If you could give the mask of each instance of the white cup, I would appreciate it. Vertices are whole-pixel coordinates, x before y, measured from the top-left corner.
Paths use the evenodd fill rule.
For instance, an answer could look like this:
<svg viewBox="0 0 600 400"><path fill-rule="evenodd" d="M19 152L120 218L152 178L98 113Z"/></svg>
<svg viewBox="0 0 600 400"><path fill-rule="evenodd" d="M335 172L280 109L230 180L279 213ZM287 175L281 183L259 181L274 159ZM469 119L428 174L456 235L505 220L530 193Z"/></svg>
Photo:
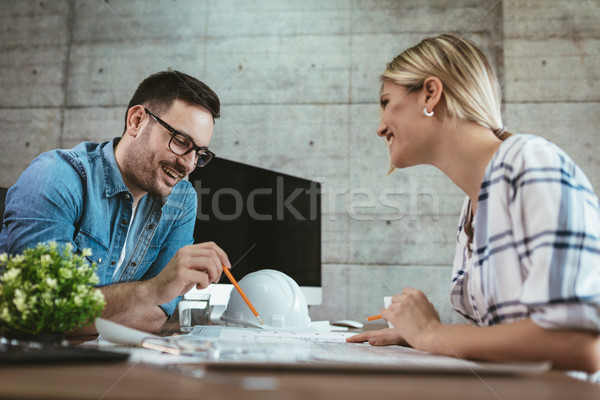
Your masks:
<svg viewBox="0 0 600 400"><path fill-rule="evenodd" d="M392 301L392 296L387 296L385 297L384 298L384 308L388 308L391 305ZM388 325L390 328L394 328L393 324L392 323L388 321Z"/></svg>

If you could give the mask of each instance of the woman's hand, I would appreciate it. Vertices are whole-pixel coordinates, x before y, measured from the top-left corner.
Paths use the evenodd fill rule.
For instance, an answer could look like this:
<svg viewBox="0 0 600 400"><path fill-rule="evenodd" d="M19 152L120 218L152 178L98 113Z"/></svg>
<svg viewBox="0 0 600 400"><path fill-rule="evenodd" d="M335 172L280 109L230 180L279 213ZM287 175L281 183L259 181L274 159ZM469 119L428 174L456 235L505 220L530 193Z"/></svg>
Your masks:
<svg viewBox="0 0 600 400"><path fill-rule="evenodd" d="M403 338L411 346L418 349L424 349L424 344L436 331L441 325L439 315L424 293L419 290L411 288L405 288L402 293L393 297L390 306L381 312L382 318L392 323L397 336Z"/></svg>
<svg viewBox="0 0 600 400"><path fill-rule="evenodd" d="M418 349L424 349L425 344L432 335L436 335L435 331L441 326L440 318L438 313L422 291L411 288L405 288L402 293L393 297L389 307L381 311L382 318L387 321L391 322L394 328L388 328L376 331L367 331L352 337L347 338L346 341L352 343L368 342L372 345L382 346L389 345L409 345Z"/></svg>
<svg viewBox="0 0 600 400"><path fill-rule="evenodd" d="M374 346L401 345L406 345L407 343L394 329L388 328L378 330L366 331L357 335L347 338L345 342L354 343L358 343L367 342Z"/></svg>

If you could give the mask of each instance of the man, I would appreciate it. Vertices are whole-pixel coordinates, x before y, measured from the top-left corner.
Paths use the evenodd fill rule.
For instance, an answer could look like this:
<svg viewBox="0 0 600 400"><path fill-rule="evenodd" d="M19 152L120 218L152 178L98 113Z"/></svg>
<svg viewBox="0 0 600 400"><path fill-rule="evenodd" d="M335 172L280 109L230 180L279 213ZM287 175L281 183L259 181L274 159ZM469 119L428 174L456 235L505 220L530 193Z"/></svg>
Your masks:
<svg viewBox="0 0 600 400"><path fill-rule="evenodd" d="M181 296L194 286L203 288L219 279L223 265L231 266L224 251L212 242L192 245L197 203L196 194L191 184L182 179L196 168L206 165L215 156L208 149L214 126L214 119L219 117L220 103L216 94L205 84L190 76L176 71L167 71L151 75L140 84L130 102L126 114L123 136L100 144L85 142L69 150L52 150L37 157L8 191L4 221L0 237L0 251L15 255L40 242L72 243L76 252L88 247L93 252L90 261L95 262L106 304L102 317L150 332L158 331L174 311ZM93 324L77 333L95 333Z"/></svg>

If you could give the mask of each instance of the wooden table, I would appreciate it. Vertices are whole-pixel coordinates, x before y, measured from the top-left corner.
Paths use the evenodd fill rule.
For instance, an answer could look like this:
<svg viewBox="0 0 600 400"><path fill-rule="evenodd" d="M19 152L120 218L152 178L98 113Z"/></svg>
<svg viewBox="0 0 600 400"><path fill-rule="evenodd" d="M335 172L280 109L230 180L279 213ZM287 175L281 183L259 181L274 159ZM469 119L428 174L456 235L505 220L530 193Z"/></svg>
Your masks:
<svg viewBox="0 0 600 400"><path fill-rule="evenodd" d="M558 372L551 372L541 376L527 377L447 375L360 373L286 372L210 371L202 378L193 378L183 374L143 365L127 363L116 364L12 367L0 368L0 399L145 399L241 399L245 400L292 399L328 400L337 399L449 399L489 399L506 400L521 399L525 400L540 399L600 399L600 386L574 380Z"/></svg>
<svg viewBox="0 0 600 400"><path fill-rule="evenodd" d="M227 370L209 370L200 378L195 378L180 372L129 362L111 363L0 367L0 399L144 399L238 399L242 400L297 399L319 400L346 399L412 399L488 399L501 400L566 399L571 400L600 399L600 386L578 381L556 371L536 376L489 376L361 372L343 373L316 371L312 372ZM165 332L172 334L173 326L166 326Z"/></svg>

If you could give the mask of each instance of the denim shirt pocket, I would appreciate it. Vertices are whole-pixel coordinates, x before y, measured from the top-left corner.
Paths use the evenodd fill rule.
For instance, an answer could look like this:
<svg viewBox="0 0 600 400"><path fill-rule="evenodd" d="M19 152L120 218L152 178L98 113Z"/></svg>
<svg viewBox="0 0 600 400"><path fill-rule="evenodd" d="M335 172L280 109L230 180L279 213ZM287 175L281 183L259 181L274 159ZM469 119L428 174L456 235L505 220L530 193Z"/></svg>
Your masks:
<svg viewBox="0 0 600 400"><path fill-rule="evenodd" d="M151 278L157 275L163 269L164 265L157 265L156 260L160 252L161 246L153 244L150 244L147 249L143 257L139 262L138 268L137 268L128 279L137 280L146 280Z"/></svg>
<svg viewBox="0 0 600 400"><path fill-rule="evenodd" d="M82 231L81 231L75 236L74 241L77 247L77 251L81 251L84 249L91 249L91 255L85 257L91 265L94 263L97 265L96 273L100 279L99 287L110 283L110 279L106 279L109 256L108 248L97 239L89 235Z"/></svg>

